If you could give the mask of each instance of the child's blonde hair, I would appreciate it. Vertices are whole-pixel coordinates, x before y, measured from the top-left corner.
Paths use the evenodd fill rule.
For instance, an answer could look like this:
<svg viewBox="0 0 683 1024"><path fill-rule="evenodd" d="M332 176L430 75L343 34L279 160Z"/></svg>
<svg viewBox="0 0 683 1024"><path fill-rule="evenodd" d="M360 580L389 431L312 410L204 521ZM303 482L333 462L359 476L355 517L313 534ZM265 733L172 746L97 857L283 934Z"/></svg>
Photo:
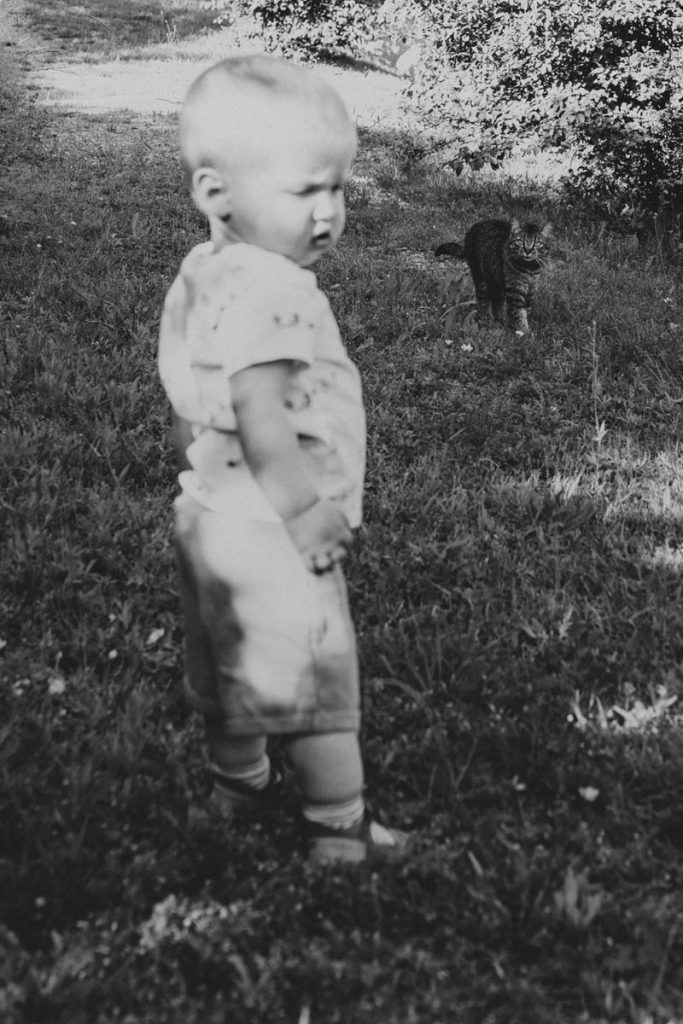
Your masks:
<svg viewBox="0 0 683 1024"><path fill-rule="evenodd" d="M268 126L280 122L285 114L295 112L309 124L313 120L324 131L338 131L340 124L346 126L355 141L355 130L342 101L334 89L308 69L266 55L247 55L227 58L211 67L197 78L190 88L180 113L180 144L182 161L188 178L200 166L214 167L236 158L243 159L249 149L257 150L268 138Z"/></svg>

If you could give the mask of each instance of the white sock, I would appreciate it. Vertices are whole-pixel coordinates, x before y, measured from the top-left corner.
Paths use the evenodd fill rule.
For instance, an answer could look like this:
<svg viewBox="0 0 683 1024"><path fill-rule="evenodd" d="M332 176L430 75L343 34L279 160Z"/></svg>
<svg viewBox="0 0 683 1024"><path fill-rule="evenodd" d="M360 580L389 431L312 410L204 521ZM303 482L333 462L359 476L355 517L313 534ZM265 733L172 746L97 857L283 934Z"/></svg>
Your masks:
<svg viewBox="0 0 683 1024"><path fill-rule="evenodd" d="M337 830L349 830L362 821L365 810L364 800L361 794L347 801L327 804L306 804L303 808L303 815L310 822L329 828Z"/></svg>
<svg viewBox="0 0 683 1024"><path fill-rule="evenodd" d="M213 767L219 774L225 778L227 785L232 781L237 781L258 791L263 789L267 786L270 779L270 759L265 752L257 761L240 767L225 768L214 763Z"/></svg>

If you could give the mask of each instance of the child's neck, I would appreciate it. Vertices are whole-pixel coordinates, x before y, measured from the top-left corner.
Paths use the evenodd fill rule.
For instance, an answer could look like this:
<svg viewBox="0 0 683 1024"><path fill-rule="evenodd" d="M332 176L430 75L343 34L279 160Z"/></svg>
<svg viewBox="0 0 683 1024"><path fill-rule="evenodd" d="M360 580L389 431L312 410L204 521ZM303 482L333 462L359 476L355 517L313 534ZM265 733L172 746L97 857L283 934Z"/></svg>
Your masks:
<svg viewBox="0 0 683 1024"><path fill-rule="evenodd" d="M230 244L236 244L244 241L231 228L229 216L224 219L214 216L209 217L210 238L216 252Z"/></svg>

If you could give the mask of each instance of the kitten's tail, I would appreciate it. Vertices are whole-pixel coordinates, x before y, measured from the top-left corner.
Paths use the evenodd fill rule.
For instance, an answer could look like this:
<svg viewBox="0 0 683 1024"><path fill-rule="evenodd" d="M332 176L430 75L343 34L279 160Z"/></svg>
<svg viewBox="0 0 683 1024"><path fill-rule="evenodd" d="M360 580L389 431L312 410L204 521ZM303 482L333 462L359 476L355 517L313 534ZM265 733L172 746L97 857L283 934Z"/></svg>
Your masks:
<svg viewBox="0 0 683 1024"><path fill-rule="evenodd" d="M449 257L455 259L464 257L463 245L456 241L451 241L440 245L434 249L434 253L437 258Z"/></svg>

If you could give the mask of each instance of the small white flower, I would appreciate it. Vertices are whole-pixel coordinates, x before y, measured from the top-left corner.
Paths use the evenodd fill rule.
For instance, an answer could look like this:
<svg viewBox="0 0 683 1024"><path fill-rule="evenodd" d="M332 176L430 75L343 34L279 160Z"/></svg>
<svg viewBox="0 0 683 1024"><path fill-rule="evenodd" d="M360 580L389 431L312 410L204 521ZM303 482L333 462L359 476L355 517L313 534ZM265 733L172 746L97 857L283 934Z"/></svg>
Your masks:
<svg viewBox="0 0 683 1024"><path fill-rule="evenodd" d="M156 628L151 631L148 636L146 642L146 646L151 646L157 643L165 634L165 628Z"/></svg>
<svg viewBox="0 0 683 1024"><path fill-rule="evenodd" d="M118 656L118 651L115 649L113 649L108 652L108 660L112 661L116 659Z"/></svg>
<svg viewBox="0 0 683 1024"><path fill-rule="evenodd" d="M52 676L48 683L48 694L55 696L60 695L64 693L66 689L66 682L64 678L60 676Z"/></svg>
<svg viewBox="0 0 683 1024"><path fill-rule="evenodd" d="M460 347L462 352L469 352L473 351L473 345L468 342L464 342L466 343L462 343Z"/></svg>
<svg viewBox="0 0 683 1024"><path fill-rule="evenodd" d="M579 794L587 803L593 803L597 799L600 794L600 790L592 786L587 786L585 787L579 787Z"/></svg>
<svg viewBox="0 0 683 1024"><path fill-rule="evenodd" d="M311 1019L310 1008L310 1004L304 1003L301 1008L298 1024L310 1024Z"/></svg>

